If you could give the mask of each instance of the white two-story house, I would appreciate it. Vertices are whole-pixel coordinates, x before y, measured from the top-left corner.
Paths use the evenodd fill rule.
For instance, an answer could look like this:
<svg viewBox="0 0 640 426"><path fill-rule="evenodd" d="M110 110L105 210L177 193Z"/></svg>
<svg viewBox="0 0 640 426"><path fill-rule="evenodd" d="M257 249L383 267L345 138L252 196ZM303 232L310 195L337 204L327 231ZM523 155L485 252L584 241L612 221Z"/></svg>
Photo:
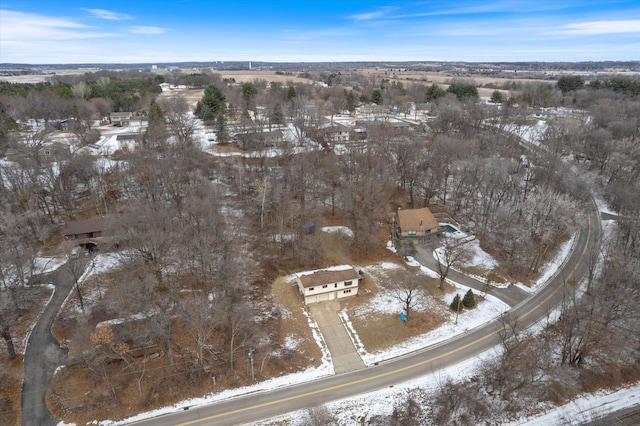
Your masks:
<svg viewBox="0 0 640 426"><path fill-rule="evenodd" d="M359 281L361 278L359 272L349 265L338 266L319 270L301 272L296 274L296 279L299 290L304 298L305 304L316 303L324 301L347 297L354 296L358 293Z"/></svg>

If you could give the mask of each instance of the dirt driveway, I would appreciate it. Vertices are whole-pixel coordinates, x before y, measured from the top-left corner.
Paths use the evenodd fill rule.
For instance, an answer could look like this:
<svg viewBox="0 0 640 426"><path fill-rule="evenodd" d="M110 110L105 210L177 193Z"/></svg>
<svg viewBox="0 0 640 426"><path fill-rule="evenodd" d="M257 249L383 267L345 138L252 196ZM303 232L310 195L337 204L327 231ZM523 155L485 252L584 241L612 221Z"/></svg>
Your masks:
<svg viewBox="0 0 640 426"><path fill-rule="evenodd" d="M318 325L330 352L332 357L335 373L338 374L365 368L364 364L338 315L340 304L336 301L327 301L319 303L307 305L313 318Z"/></svg>

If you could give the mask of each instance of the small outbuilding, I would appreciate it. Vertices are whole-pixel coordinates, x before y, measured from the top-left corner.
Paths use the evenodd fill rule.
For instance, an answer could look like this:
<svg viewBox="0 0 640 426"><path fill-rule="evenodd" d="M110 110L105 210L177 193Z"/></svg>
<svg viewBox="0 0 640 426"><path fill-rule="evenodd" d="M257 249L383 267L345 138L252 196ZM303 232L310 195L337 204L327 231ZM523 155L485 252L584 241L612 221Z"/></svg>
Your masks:
<svg viewBox="0 0 640 426"><path fill-rule="evenodd" d="M296 280L300 293L304 298L305 304L318 303L324 301L337 299L357 295L361 276L353 267L346 265L342 265L329 268L303 272L296 274Z"/></svg>

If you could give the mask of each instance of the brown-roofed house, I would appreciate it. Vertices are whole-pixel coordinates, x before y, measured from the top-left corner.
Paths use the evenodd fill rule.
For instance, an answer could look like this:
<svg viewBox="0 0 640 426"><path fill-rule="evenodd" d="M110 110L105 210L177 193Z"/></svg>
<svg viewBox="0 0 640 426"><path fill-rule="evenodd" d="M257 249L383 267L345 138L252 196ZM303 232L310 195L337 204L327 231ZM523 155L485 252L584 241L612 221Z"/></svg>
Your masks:
<svg viewBox="0 0 640 426"><path fill-rule="evenodd" d="M63 234L66 238L71 239L93 238L102 236L102 234L112 228L112 224L110 218L95 218L93 219L89 219L67 222L63 228Z"/></svg>
<svg viewBox="0 0 640 426"><path fill-rule="evenodd" d="M430 209L425 207L420 209L399 209L397 213L396 228L396 235L401 238L408 237L422 237L434 234L438 231L439 226L437 221L431 212Z"/></svg>
<svg viewBox="0 0 640 426"><path fill-rule="evenodd" d="M352 296L356 295L358 291L359 280L361 276L354 268L348 265L344 265L330 268L304 272L296 274L296 279L300 293L304 296L305 304L316 303L323 301Z"/></svg>
<svg viewBox="0 0 640 426"><path fill-rule="evenodd" d="M80 246L91 251L97 249L99 245L103 245L109 241L105 238L107 234L114 229L115 225L114 218L97 218L66 222L62 231L66 240L74 240Z"/></svg>

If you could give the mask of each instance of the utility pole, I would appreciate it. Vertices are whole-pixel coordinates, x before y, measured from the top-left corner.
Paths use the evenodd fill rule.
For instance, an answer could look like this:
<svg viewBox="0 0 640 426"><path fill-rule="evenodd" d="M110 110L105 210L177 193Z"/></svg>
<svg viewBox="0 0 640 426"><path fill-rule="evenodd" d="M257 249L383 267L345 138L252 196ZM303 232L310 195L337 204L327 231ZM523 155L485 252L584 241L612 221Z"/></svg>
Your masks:
<svg viewBox="0 0 640 426"><path fill-rule="evenodd" d="M255 381L254 372L254 362L253 353L253 349L252 347L249 351L248 356L250 361L251 371L251 376L252 382Z"/></svg>

